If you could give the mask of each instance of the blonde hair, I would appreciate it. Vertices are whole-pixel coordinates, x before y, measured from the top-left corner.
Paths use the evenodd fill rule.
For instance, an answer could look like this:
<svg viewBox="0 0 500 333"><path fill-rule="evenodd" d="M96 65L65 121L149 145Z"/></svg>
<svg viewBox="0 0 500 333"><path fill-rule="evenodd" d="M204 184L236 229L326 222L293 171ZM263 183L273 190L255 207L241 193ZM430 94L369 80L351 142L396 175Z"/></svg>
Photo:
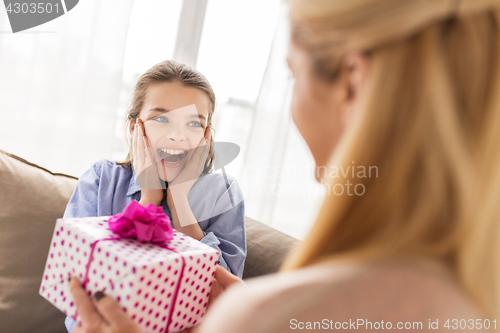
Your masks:
<svg viewBox="0 0 500 333"><path fill-rule="evenodd" d="M415 255L436 258L445 262L453 269L462 285L469 294L486 313L495 317L499 316L500 283L500 154L500 0L487 0L288 0L290 6L291 40L308 53L313 63L313 71L320 80L334 80L338 77L343 57L350 51L369 52L371 72L365 96L350 127L343 136L329 164L343 167L355 165L378 167L379 178L356 178L349 172L344 176L328 178L330 188L347 182L364 184L364 196L326 194L316 221L306 239L287 258L281 270L295 269L327 260L344 258L369 259L400 255Z"/></svg>

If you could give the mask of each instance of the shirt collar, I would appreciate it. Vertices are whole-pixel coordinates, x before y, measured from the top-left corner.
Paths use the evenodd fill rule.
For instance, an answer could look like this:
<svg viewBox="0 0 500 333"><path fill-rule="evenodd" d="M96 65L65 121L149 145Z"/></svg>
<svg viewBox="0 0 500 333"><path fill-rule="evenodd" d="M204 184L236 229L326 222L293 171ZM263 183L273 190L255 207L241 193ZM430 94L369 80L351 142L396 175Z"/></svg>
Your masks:
<svg viewBox="0 0 500 333"><path fill-rule="evenodd" d="M131 196L140 191L141 191L141 189L137 182L137 175L132 165L131 167L132 171L132 175L130 179L129 185L126 196ZM195 183L193 186L206 174L202 173L195 182Z"/></svg>
<svg viewBox="0 0 500 333"><path fill-rule="evenodd" d="M126 195L129 196L131 196L135 194L136 193L141 191L141 188L138 183L137 179L137 175L134 168L131 165L132 172L132 176L131 176L128 188Z"/></svg>

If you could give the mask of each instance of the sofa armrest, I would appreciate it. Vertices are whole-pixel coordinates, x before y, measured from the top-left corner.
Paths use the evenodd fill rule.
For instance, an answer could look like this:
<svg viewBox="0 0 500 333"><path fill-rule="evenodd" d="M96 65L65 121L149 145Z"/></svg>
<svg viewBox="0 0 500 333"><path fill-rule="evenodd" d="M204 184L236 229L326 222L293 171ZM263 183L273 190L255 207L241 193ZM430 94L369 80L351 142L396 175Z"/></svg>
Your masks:
<svg viewBox="0 0 500 333"><path fill-rule="evenodd" d="M245 216L246 235L247 241L247 256L244 269L243 278L244 279L277 272L290 249L298 243L298 240L262 223Z"/></svg>
<svg viewBox="0 0 500 333"><path fill-rule="evenodd" d="M0 150L0 310L0 332L65 333L64 323L65 315L53 306L38 294L41 281L55 224L57 218L62 216L66 205L76 185L77 181L75 177L61 174L56 174L14 155Z"/></svg>

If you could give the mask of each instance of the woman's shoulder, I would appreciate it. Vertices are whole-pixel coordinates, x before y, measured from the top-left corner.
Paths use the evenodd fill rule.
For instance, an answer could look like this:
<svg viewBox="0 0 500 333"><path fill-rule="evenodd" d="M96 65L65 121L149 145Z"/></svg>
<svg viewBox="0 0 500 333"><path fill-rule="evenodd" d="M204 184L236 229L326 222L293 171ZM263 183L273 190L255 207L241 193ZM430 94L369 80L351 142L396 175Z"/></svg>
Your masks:
<svg viewBox="0 0 500 333"><path fill-rule="evenodd" d="M341 276L353 274L347 270L337 269L332 271L331 267L310 267L294 271L277 273L245 280L246 284L229 288L223 296L213 305L204 321L200 326L200 333L217 332L221 333L232 332L281 332L281 328L287 328L290 320L294 319L294 313L300 313L305 307L314 308L318 302L311 303L305 299L313 295L312 289L320 288L319 283L325 281L326 276L330 276L330 280L341 279L336 273L340 273ZM221 322L221 317L225 317L225 322Z"/></svg>
<svg viewBox="0 0 500 333"><path fill-rule="evenodd" d="M221 298L221 302L214 305L213 318L210 314L205 321L216 319L217 313L226 312L225 316L233 318L227 332L234 331L285 332L303 328L318 329L334 329L336 323L350 323L349 328L354 328L351 324L355 322L356 328L370 330L369 322L373 323L390 322L394 329L398 322L423 323L421 329L427 329L429 320L460 318L482 318L477 308L454 279L453 274L442 265L431 261L394 260L369 264L339 264L325 263L307 267L303 269L250 279L246 287L240 286L234 288ZM226 327L219 327L219 332L226 332ZM234 299L244 300L235 304ZM201 332L211 332L210 328Z"/></svg>

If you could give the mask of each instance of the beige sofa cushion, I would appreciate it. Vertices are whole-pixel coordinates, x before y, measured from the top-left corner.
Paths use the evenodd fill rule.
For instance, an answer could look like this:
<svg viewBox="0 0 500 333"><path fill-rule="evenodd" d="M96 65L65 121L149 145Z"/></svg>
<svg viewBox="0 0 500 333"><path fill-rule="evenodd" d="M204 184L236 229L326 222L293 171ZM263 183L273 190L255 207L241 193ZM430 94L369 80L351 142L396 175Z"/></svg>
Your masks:
<svg viewBox="0 0 500 333"><path fill-rule="evenodd" d="M16 156L0 151L0 312L0 332L31 332L35 333L56 332L66 332L64 325L64 315L38 294L40 284L56 219L62 216L67 203L76 185L76 178L61 174L54 174L47 170L26 161Z"/></svg>
<svg viewBox="0 0 500 333"><path fill-rule="evenodd" d="M245 221L247 244L247 256L244 269L243 278L244 279L277 272L289 251L300 241L279 231L267 225L249 218L245 216Z"/></svg>

